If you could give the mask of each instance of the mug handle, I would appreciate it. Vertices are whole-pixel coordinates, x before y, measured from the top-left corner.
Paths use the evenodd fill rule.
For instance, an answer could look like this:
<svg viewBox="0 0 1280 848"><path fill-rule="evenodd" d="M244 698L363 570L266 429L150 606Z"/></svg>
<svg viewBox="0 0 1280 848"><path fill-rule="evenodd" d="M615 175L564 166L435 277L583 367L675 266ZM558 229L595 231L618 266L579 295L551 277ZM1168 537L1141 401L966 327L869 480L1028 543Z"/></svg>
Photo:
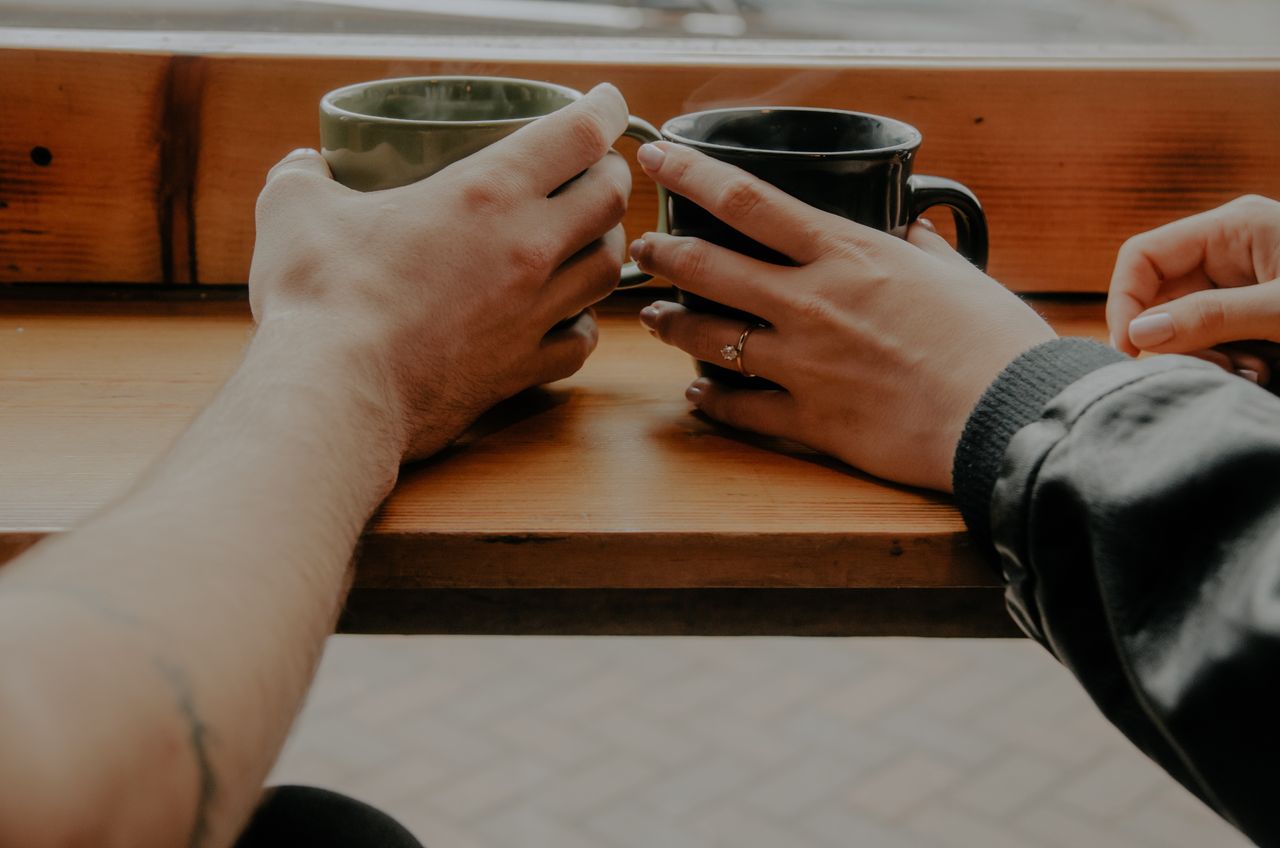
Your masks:
<svg viewBox="0 0 1280 848"><path fill-rule="evenodd" d="M662 136L654 126L638 117L630 116L627 129L622 135L638 140L641 144L663 140ZM637 263L630 261L623 266L619 283L617 288L624 289L642 285L653 278L639 270ZM656 226L657 231L669 234L668 207L668 192L662 186L658 186L658 218Z"/></svg>
<svg viewBox="0 0 1280 848"><path fill-rule="evenodd" d="M924 175L912 175L908 181L910 192L910 220L914 221L927 209L934 206L946 206L952 211L956 229L957 251L980 270L986 271L989 250L987 221L982 207L974 193L961 183L946 178Z"/></svg>

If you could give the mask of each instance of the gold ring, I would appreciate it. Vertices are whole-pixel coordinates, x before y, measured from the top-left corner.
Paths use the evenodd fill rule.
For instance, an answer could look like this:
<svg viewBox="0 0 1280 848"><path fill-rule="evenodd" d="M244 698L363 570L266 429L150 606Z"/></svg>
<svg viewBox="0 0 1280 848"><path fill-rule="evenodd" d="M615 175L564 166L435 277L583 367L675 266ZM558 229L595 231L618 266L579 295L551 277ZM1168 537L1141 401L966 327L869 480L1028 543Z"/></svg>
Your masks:
<svg viewBox="0 0 1280 848"><path fill-rule="evenodd" d="M733 360L739 373L745 377L750 377L754 376L746 371L744 365L744 348L751 332L755 327L752 325L747 325L742 331L735 346L735 354Z"/></svg>
<svg viewBox="0 0 1280 848"><path fill-rule="evenodd" d="M750 338L751 330L763 328L765 324L749 324L742 328L742 332L737 339L737 345L727 345L721 348L721 356L737 365L737 373L747 378L754 378L756 374L750 373L742 362L746 359L742 352L746 346L746 339Z"/></svg>

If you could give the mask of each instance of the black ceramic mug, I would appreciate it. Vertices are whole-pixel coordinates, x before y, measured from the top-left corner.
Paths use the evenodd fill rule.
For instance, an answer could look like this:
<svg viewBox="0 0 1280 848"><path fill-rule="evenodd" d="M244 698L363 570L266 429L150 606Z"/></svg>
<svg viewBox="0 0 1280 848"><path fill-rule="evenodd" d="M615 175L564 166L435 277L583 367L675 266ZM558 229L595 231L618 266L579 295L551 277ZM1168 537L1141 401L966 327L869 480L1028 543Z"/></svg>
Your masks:
<svg viewBox="0 0 1280 848"><path fill-rule="evenodd" d="M945 178L912 174L912 163L923 137L915 127L891 118L842 110L786 107L768 108L752 107L711 110L678 116L665 123L660 133L667 141L685 145L750 172L809 205L903 238L910 223L931 206L949 206L955 219L958 252L984 271L989 251L986 219L976 195L962 184ZM672 234L696 237L775 264L792 264L790 260L739 233L687 199L673 194L670 198L670 225ZM772 387L773 383L713 364L698 362L699 373L733 386ZM747 323L760 323L757 317L679 290L676 299L693 310L727 315Z"/></svg>

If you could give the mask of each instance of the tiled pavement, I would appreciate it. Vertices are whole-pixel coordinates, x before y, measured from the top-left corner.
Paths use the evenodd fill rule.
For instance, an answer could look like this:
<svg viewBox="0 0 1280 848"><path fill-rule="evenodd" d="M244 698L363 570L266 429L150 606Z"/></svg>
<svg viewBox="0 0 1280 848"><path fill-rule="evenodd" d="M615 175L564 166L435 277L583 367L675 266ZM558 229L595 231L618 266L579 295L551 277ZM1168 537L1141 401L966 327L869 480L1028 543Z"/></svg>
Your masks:
<svg viewBox="0 0 1280 848"><path fill-rule="evenodd" d="M430 848L1029 848L1235 848L1248 844L1142 757L1096 713L1073 680L1037 647L1027 642L944 640L334 637L314 689L272 781L328 786L392 812Z"/></svg>

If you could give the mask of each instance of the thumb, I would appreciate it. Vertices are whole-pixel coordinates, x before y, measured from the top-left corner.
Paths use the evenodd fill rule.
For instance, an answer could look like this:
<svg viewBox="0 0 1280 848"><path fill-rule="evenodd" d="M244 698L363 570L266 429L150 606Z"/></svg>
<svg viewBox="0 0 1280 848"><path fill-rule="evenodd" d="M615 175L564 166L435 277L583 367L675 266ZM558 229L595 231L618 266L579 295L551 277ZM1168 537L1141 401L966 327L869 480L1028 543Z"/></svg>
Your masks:
<svg viewBox="0 0 1280 848"><path fill-rule="evenodd" d="M1255 285L1198 291L1145 311L1128 324L1128 334L1132 344L1143 350L1161 353L1175 353L1206 349L1228 342L1246 340L1280 341L1280 279Z"/></svg>
<svg viewBox="0 0 1280 848"><path fill-rule="evenodd" d="M957 252L948 241L938 234L935 227L929 219L920 217L910 225L907 235L908 242L930 254L946 262L958 263L964 267L972 268L971 263Z"/></svg>
<svg viewBox="0 0 1280 848"><path fill-rule="evenodd" d="M266 178L267 185L286 174L308 174L329 179L333 179L328 163L318 151L310 148L300 148L291 152L270 169Z"/></svg>

